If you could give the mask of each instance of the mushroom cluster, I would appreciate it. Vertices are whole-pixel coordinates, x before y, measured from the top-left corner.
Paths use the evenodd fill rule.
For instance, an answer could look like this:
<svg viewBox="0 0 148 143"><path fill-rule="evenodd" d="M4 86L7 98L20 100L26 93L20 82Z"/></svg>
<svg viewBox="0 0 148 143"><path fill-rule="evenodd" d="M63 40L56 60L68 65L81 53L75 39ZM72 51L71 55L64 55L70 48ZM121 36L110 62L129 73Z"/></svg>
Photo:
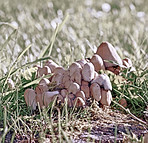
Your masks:
<svg viewBox="0 0 148 143"><path fill-rule="evenodd" d="M130 59L124 59L123 61L117 53L115 49L111 44L107 42L103 42L98 48L96 53L89 59L83 59L75 62L70 65L68 69L65 69L57 64L51 60L49 60L45 63L44 67L38 67L37 73L37 77L42 77L43 75L47 75L53 73L52 77L48 79L47 78L43 78L36 87L35 90L31 89L27 89L24 93L25 100L27 105L32 107L33 110L35 110L38 102L41 109L44 105L46 108L49 104L49 103L56 99L58 103L65 103L66 100L69 107L83 107L86 105L86 101L90 98L94 99L98 102L100 102L100 104L109 106L111 104L112 96L111 92L112 88L112 86L109 78L108 75L104 74L99 74L97 73L101 70L109 70L115 74L119 74L121 66L122 67L127 68L132 67L132 63ZM55 88L51 89L50 85L54 83L55 84ZM108 62L111 61L113 62Z"/></svg>

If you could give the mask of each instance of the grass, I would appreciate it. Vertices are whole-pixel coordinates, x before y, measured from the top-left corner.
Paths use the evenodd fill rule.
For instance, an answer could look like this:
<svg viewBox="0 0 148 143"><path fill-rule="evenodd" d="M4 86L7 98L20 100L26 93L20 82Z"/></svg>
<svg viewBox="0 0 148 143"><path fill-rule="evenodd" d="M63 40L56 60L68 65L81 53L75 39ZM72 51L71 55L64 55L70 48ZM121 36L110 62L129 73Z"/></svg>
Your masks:
<svg viewBox="0 0 148 143"><path fill-rule="evenodd" d="M46 59L52 59L57 63L67 68L70 64L76 60L87 57L91 57L96 50L97 46L103 41L107 41L113 44L119 54L123 58L128 57L132 60L133 64L136 69L136 72L130 73L126 70L122 72L122 76L127 80L124 82L114 75L107 73L110 77L113 87L112 93L114 101L111 106L112 109L120 109L118 102L123 97L127 100L129 112L139 118L146 120L144 113L148 104L148 45L148 27L146 23L148 19L147 15L148 11L147 5L148 3L146 0L141 1L137 0L124 0L126 1L109 0L105 1L111 6L110 12L104 12L101 6L105 2L102 0L99 1L95 0L77 1L64 0L58 1L36 0L28 1L30 0L22 1L15 0L11 1L7 0L5 2L0 1L0 51L0 129L3 133L0 139L4 142L6 135L11 131L13 132L12 137L12 143L18 134L23 138L21 135L32 138L32 140L39 138L40 142L47 141L49 137L53 142L58 139L61 143L64 140L68 142L71 140L70 136L78 135L86 129L91 131L91 117L94 111L94 104L91 106L83 110L73 109L69 109L66 104L62 107L49 105L49 108L42 110L38 110L35 114L26 106L23 95L26 88L30 87L35 88L37 81L34 71L32 68L34 64L38 64L42 65ZM16 87L14 90L10 90L7 85L7 80L9 77L13 79ZM117 132L115 130L115 138Z"/></svg>

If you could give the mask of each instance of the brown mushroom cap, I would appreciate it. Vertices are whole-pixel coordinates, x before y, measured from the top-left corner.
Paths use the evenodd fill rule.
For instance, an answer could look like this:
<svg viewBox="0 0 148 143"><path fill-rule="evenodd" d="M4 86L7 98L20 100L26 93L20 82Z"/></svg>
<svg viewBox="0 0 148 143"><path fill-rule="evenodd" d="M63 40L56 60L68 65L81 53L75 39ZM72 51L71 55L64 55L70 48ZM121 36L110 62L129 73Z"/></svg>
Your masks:
<svg viewBox="0 0 148 143"><path fill-rule="evenodd" d="M80 92L80 87L77 83L73 82L74 83L71 83L68 89L68 92L74 94L76 94L79 90Z"/></svg>
<svg viewBox="0 0 148 143"><path fill-rule="evenodd" d="M91 63L86 63L82 69L82 78L86 81L90 82L94 77L94 65Z"/></svg>
<svg viewBox="0 0 148 143"><path fill-rule="evenodd" d="M60 93L65 99L68 94L68 91L66 89L62 89Z"/></svg>
<svg viewBox="0 0 148 143"><path fill-rule="evenodd" d="M80 97L76 97L74 100L74 106L77 107L84 107L85 105L85 101Z"/></svg>
<svg viewBox="0 0 148 143"><path fill-rule="evenodd" d="M82 85L81 88L81 92L82 90L85 94L85 97L88 99L90 96L90 90L89 86L85 85Z"/></svg>
<svg viewBox="0 0 148 143"><path fill-rule="evenodd" d="M70 78L72 81L78 83L80 86L81 84L82 76L81 75L81 71L80 70L76 70Z"/></svg>
<svg viewBox="0 0 148 143"><path fill-rule="evenodd" d="M101 98L100 102L102 105L106 105L109 106L111 104L112 98L111 92L109 90L107 91L101 88Z"/></svg>
<svg viewBox="0 0 148 143"><path fill-rule="evenodd" d="M97 54L104 60L113 61L119 65L122 65L122 61L120 57L117 53L115 49L110 43L106 42L102 42L98 48L96 54ZM116 66L116 64L104 61L104 63L105 67L109 67Z"/></svg>
<svg viewBox="0 0 148 143"><path fill-rule="evenodd" d="M105 70L104 64L102 58L98 55L97 54L93 55L93 56L90 60L90 62L94 65L95 69L96 72L97 70L97 72L101 70L101 69L104 70Z"/></svg>
<svg viewBox="0 0 148 143"><path fill-rule="evenodd" d="M123 107L127 107L127 102L125 98L122 98L119 100L119 104L123 106Z"/></svg>
<svg viewBox="0 0 148 143"><path fill-rule="evenodd" d="M51 82L46 78L44 78L40 80L39 85L47 85Z"/></svg>
<svg viewBox="0 0 148 143"><path fill-rule="evenodd" d="M90 89L91 95L96 101L100 101L101 99L101 90L99 84L95 83L93 83L92 85L91 83Z"/></svg>
<svg viewBox="0 0 148 143"><path fill-rule="evenodd" d="M55 74L53 75L55 76L53 76L51 81L54 82L56 82L57 86L58 85L62 84L63 80L63 74L59 73Z"/></svg>
<svg viewBox="0 0 148 143"><path fill-rule="evenodd" d="M100 74L99 76L94 79L91 83L91 84L96 83L97 83L101 86L106 90L112 90L112 86L109 78L106 74Z"/></svg>
<svg viewBox="0 0 148 143"><path fill-rule="evenodd" d="M84 59L80 59L82 60L75 61L80 64L83 69L84 65L88 62Z"/></svg>
<svg viewBox="0 0 148 143"><path fill-rule="evenodd" d="M85 93L83 91L79 91L76 93L76 97L81 97L85 102L86 100Z"/></svg>
<svg viewBox="0 0 148 143"><path fill-rule="evenodd" d="M62 67L56 67L53 72L55 74L59 74L57 73L64 74L65 73L65 69Z"/></svg>
<svg viewBox="0 0 148 143"><path fill-rule="evenodd" d="M74 73L74 72L79 70L80 72L82 68L80 64L75 62L73 63L69 66L69 68L70 78Z"/></svg>
<svg viewBox="0 0 148 143"><path fill-rule="evenodd" d="M44 75L50 74L51 72L50 68L48 66L44 66L43 68L38 67L37 73L37 77L42 77Z"/></svg>
<svg viewBox="0 0 148 143"><path fill-rule="evenodd" d="M57 94L58 95L59 95L59 91L54 91L50 92L44 92L42 96L43 101L46 108L49 104L50 104L50 102L54 101L54 100Z"/></svg>
<svg viewBox="0 0 148 143"><path fill-rule="evenodd" d="M33 110L35 110L37 105L36 96L36 94L34 90L32 89L26 89L24 93L24 97L27 105L28 106L32 107Z"/></svg>
<svg viewBox="0 0 148 143"><path fill-rule="evenodd" d="M48 60L45 64L45 66L48 66L51 70L51 72L54 72L55 68L59 67L56 63L51 60Z"/></svg>

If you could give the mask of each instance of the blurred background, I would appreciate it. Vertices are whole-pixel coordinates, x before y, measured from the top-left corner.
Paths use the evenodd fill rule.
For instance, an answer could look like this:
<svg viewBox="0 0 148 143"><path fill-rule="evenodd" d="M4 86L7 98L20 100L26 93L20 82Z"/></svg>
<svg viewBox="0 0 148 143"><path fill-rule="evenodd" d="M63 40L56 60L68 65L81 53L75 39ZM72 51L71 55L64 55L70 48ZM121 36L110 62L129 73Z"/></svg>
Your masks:
<svg viewBox="0 0 148 143"><path fill-rule="evenodd" d="M5 75L7 73L21 51L26 48L30 43L32 46L25 54L17 65L18 66L37 59L43 49L45 49L49 44L52 36L58 24L62 23L63 20L68 13L69 17L63 26L61 31L57 35L51 54L51 56L58 64L66 67L74 61L86 57L91 57L99 45L103 41L107 41L114 45L117 51L122 58L128 57L132 60L135 67L139 69L143 69L147 67L148 63L148 0L76 0L75 1L69 0L4 0L0 0L0 77Z"/></svg>

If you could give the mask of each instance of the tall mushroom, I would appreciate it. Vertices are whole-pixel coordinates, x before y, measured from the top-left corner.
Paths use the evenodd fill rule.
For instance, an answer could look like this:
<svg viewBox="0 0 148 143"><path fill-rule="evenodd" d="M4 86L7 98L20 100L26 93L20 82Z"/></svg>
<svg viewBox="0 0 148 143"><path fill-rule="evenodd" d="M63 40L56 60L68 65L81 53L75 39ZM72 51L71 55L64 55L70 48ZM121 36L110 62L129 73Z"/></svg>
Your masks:
<svg viewBox="0 0 148 143"><path fill-rule="evenodd" d="M101 99L101 90L99 84L95 83L93 83L92 85L91 83L90 89L91 95L96 101L100 101Z"/></svg>

